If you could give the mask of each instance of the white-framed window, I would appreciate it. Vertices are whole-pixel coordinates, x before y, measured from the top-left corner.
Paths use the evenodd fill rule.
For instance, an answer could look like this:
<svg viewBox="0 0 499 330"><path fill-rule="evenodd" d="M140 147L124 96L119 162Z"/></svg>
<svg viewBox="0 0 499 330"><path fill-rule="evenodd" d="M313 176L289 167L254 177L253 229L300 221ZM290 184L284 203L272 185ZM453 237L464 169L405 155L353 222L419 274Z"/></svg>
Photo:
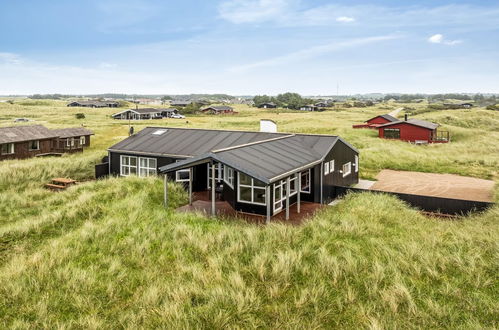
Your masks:
<svg viewBox="0 0 499 330"><path fill-rule="evenodd" d="M33 141L29 141L29 151L39 150L40 148L39 144L39 140L35 140Z"/></svg>
<svg viewBox="0 0 499 330"><path fill-rule="evenodd" d="M265 184L262 182L242 173L238 172L238 189L237 198L238 202L248 203L252 204L261 205L266 205Z"/></svg>
<svg viewBox="0 0 499 330"><path fill-rule="evenodd" d="M324 165L324 175L330 174L329 173L329 162L325 162Z"/></svg>
<svg viewBox="0 0 499 330"><path fill-rule="evenodd" d="M215 169L215 179L216 183L221 183L224 177L223 175L224 170L224 166L220 163L214 163ZM212 188L211 187L212 175L212 168L210 163L207 164L208 174L207 176L208 180L208 189Z"/></svg>
<svg viewBox="0 0 499 330"><path fill-rule="evenodd" d="M190 180L190 169L184 169L176 171L176 182L189 182ZM176 160L177 163L181 161L182 160Z"/></svg>
<svg viewBox="0 0 499 330"><path fill-rule="evenodd" d="M150 158L140 157L139 160L139 176L144 177L155 175L157 171L156 169L157 167L157 160L154 158Z"/></svg>
<svg viewBox="0 0 499 330"><path fill-rule="evenodd" d="M330 161L329 162L329 173L333 173L335 169L335 162L336 161L332 160Z"/></svg>
<svg viewBox="0 0 499 330"><path fill-rule="evenodd" d="M344 177L345 177L351 174L351 162L347 162L349 163L344 164L342 168L343 176Z"/></svg>
<svg viewBox="0 0 499 330"><path fill-rule="evenodd" d="M226 165L224 165L223 174L224 172L224 182L229 186L232 188L234 187L234 169Z"/></svg>
<svg viewBox="0 0 499 330"><path fill-rule="evenodd" d="M85 145L86 141L86 137L85 136L81 136L80 139L80 145Z"/></svg>
<svg viewBox="0 0 499 330"><path fill-rule="evenodd" d="M310 193L311 191L310 187L312 186L310 185L311 179L311 169L308 169L308 170L301 172L301 192L304 193Z"/></svg>
<svg viewBox="0 0 499 330"><path fill-rule="evenodd" d="M121 155L120 160L120 172L121 176L125 176L136 175L137 173L137 157L131 156Z"/></svg>
<svg viewBox="0 0 499 330"><path fill-rule="evenodd" d="M8 143L6 144L2 144L1 147L1 154L3 155L14 154L14 143Z"/></svg>
<svg viewBox="0 0 499 330"><path fill-rule="evenodd" d="M359 166L359 159L358 155L355 155L355 172L358 172Z"/></svg>

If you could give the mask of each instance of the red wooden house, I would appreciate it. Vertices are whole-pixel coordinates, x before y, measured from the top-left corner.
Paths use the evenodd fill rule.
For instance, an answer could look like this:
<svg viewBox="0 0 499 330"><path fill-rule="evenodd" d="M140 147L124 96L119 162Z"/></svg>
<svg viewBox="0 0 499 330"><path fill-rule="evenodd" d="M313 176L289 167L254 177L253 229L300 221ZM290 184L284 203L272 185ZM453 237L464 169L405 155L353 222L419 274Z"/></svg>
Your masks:
<svg viewBox="0 0 499 330"><path fill-rule="evenodd" d="M450 141L449 131L437 131L439 124L417 119L407 119L403 121L397 121L383 124L377 127L379 132L379 137L387 139L395 139L419 144L434 143L446 143Z"/></svg>
<svg viewBox="0 0 499 330"><path fill-rule="evenodd" d="M381 125L393 122L399 121L398 119L388 114L383 114L385 115L380 115L372 118L366 121L365 120L365 124L354 125L351 127L356 128L373 128L373 129L378 127Z"/></svg>

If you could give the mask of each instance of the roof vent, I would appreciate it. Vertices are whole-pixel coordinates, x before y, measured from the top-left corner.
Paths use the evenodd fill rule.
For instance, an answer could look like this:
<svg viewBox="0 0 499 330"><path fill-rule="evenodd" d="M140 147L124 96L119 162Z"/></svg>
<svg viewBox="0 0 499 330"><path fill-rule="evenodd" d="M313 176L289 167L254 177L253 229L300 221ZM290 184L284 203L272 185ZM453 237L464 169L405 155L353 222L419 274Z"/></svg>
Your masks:
<svg viewBox="0 0 499 330"><path fill-rule="evenodd" d="M151 134L154 135L158 135L158 136L163 134L168 131L165 129L159 129L155 131Z"/></svg>
<svg viewBox="0 0 499 330"><path fill-rule="evenodd" d="M260 122L260 132L275 133L277 132L277 125L274 121L266 119L261 119Z"/></svg>

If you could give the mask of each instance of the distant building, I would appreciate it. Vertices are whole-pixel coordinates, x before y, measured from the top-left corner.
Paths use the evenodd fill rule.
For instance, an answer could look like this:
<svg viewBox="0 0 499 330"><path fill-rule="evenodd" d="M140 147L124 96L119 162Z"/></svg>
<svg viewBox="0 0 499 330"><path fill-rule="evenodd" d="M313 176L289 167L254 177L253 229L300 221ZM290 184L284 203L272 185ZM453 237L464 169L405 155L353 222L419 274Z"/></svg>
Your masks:
<svg viewBox="0 0 499 330"><path fill-rule="evenodd" d="M260 108L265 108L263 109L271 108L275 108L278 106L275 103L271 102L266 102L268 103L263 103L258 105L257 107Z"/></svg>
<svg viewBox="0 0 499 330"><path fill-rule="evenodd" d="M41 125L24 126L4 127L0 128L0 160L13 159L21 159L39 156L71 152L82 151L84 147L90 146L90 135L94 135L91 131L82 127L59 129L49 129Z"/></svg>
<svg viewBox="0 0 499 330"><path fill-rule="evenodd" d="M401 121L400 120L384 124L377 126L380 138L401 140L418 144L435 143L446 143L450 141L449 131L437 131L439 124L434 123L418 119L409 119L408 121L406 116L405 120Z"/></svg>
<svg viewBox="0 0 499 330"><path fill-rule="evenodd" d="M304 111L322 111L322 109L314 105L304 105L306 106L301 106L299 109L299 110Z"/></svg>
<svg viewBox="0 0 499 330"><path fill-rule="evenodd" d="M98 108L102 108L106 107L115 108L119 106L119 103L115 101L104 101L90 100L88 101L74 101L67 104L68 107L83 107Z"/></svg>
<svg viewBox="0 0 499 330"><path fill-rule="evenodd" d="M170 103L171 107L172 106L184 107L189 105L193 103L192 101L178 100L172 100Z"/></svg>
<svg viewBox="0 0 499 330"><path fill-rule="evenodd" d="M119 112L112 115L113 119L128 120L141 120L158 119L171 117L174 114L178 114L178 110L174 108L161 109L151 108L140 108L138 109L130 109Z"/></svg>
<svg viewBox="0 0 499 330"><path fill-rule="evenodd" d="M448 109L469 109L473 107L473 104L471 103L444 103L444 107Z"/></svg>
<svg viewBox="0 0 499 330"><path fill-rule="evenodd" d="M326 102L317 102L319 103L315 103L315 106L319 108L324 108L329 107L329 104Z"/></svg>
<svg viewBox="0 0 499 330"><path fill-rule="evenodd" d="M211 106L201 109L200 111L204 113L211 114L219 115L220 114L233 114L235 113L233 108L229 106Z"/></svg>

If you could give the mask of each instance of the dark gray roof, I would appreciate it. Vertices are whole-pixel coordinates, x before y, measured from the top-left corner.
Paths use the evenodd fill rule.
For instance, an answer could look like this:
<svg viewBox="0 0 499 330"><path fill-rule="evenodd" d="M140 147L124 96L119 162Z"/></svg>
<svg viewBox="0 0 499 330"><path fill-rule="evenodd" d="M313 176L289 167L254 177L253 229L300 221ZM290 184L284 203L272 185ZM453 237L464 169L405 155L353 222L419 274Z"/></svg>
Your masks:
<svg viewBox="0 0 499 330"><path fill-rule="evenodd" d="M109 150L114 151L125 151L162 155L175 155L181 158L200 155L215 149L220 149L249 143L287 135L288 134L257 132L233 131L179 128L157 127L147 127L130 137L110 147ZM152 134L159 130L167 130L163 134L159 135Z"/></svg>
<svg viewBox="0 0 499 330"><path fill-rule="evenodd" d="M54 138L58 137L57 133L54 132L41 125L32 125L28 126L0 127L0 144L7 143L27 141Z"/></svg>
<svg viewBox="0 0 499 330"><path fill-rule="evenodd" d="M176 163L161 167L160 172L169 172L188 167L207 161L212 160L225 164L251 176L265 183L270 183L281 179L293 173L313 166L320 163L334 145L340 139L336 136L300 135L290 134L250 144L219 150L214 150L205 154Z"/></svg>
<svg viewBox="0 0 499 330"><path fill-rule="evenodd" d="M232 107L228 106L209 106L211 107L207 107L200 110L202 111L206 111L212 109L210 110L219 111L232 111L233 109Z"/></svg>
<svg viewBox="0 0 499 330"><path fill-rule="evenodd" d="M192 103L192 101L175 100L173 101L171 101L170 104L173 105L182 106L186 106Z"/></svg>
<svg viewBox="0 0 499 330"><path fill-rule="evenodd" d="M73 104L78 104L82 106L95 106L100 107L98 106L105 107L109 104L116 104L119 102L113 101L102 101L90 100L88 101L74 101L69 103L68 105Z"/></svg>
<svg viewBox="0 0 499 330"><path fill-rule="evenodd" d="M380 117L381 117L391 122L395 122L399 121L399 119L388 114L386 114L382 115L376 116L366 121L367 122L368 122L373 119Z"/></svg>
<svg viewBox="0 0 499 330"><path fill-rule="evenodd" d="M387 123L379 126L377 127L384 127L398 124L405 123L425 128L432 130L436 129L439 125L439 124L434 123L418 119L410 118L412 119L410 119L406 121L401 121L397 120L396 122Z"/></svg>
<svg viewBox="0 0 499 330"><path fill-rule="evenodd" d="M53 129L49 131L51 131L61 138L75 137L91 135L95 134L91 131L83 127L73 127L71 128Z"/></svg>

